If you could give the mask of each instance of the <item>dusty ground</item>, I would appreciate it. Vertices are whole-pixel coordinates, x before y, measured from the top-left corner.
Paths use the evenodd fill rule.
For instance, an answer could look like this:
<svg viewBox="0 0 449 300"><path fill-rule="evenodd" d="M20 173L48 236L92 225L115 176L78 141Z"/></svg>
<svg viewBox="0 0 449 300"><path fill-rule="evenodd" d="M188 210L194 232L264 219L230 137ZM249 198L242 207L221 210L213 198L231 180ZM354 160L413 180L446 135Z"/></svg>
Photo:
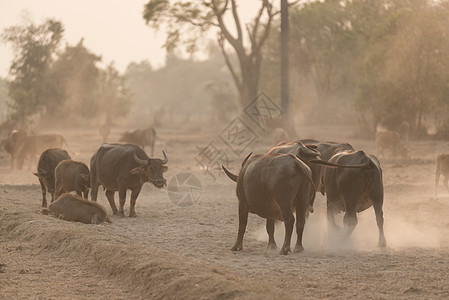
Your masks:
<svg viewBox="0 0 449 300"><path fill-rule="evenodd" d="M99 298L122 299L184 298L197 299L271 298L280 297L301 299L322 298L404 299L417 298L434 299L449 298L449 192L440 187L438 200L434 195L434 159L437 153L449 151L449 141L411 142L413 157L405 161L383 159L385 195L384 214L388 247L384 251L376 248L378 233L372 208L358 215L359 222L348 244L342 244L339 240L328 237L325 213L325 198L318 194L314 212L307 220L304 241L305 253L282 256L275 252L266 250L266 237L264 220L251 214L244 242L244 251L236 253L229 251L236 238L238 223L235 184L221 174L215 182L197 166L198 146L204 146L216 139L221 129L160 129L155 155L161 156L161 148L167 151L169 170L164 177L169 181L180 172L190 172L200 180L202 188L200 201L194 205L180 206L171 202L166 189L159 190L149 184L145 185L136 205L137 218L112 218L113 223L105 225L88 225L59 220L40 214L41 194L37 179L30 170L10 171L8 167L9 161L4 152L0 152L0 253L0 299L72 299ZM72 130L63 132L74 154L72 158L88 163L91 155L101 143L98 133L93 130ZM374 143L370 139L362 140L352 138L353 132L347 128L313 128L301 128L301 137L351 142L355 147L374 152ZM231 162L230 169L236 173L245 154ZM276 235L278 245L282 245L283 225L279 224ZM98 201L111 211L106 199L101 191ZM257 143L250 150L256 152L262 151L268 147ZM115 128L110 140L115 140L123 129ZM128 200L124 212L130 210Z"/></svg>

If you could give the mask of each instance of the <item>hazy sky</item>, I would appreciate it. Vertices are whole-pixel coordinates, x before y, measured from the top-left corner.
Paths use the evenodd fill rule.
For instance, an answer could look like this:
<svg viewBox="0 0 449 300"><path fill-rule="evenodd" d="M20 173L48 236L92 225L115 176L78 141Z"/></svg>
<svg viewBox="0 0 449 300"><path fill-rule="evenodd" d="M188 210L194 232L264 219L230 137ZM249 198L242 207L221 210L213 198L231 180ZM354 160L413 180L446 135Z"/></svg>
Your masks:
<svg viewBox="0 0 449 300"><path fill-rule="evenodd" d="M164 36L162 32L156 34L151 28L146 25L142 17L143 6L149 0L135 0L129 1L119 0L0 0L0 33L6 28L21 23L23 12L26 8L36 25L48 18L53 18L62 22L65 29L65 41L72 45L76 44L84 36L84 45L94 53L102 56L103 63L108 64L113 60L118 71L124 71L129 62L147 59L155 66L161 66L165 59L165 52L161 47L164 42ZM13 57L11 46L0 42L0 76L5 77L8 73L10 63Z"/></svg>
<svg viewBox="0 0 449 300"><path fill-rule="evenodd" d="M163 65L165 58L165 51L160 47L164 44L165 38L163 31L156 33L146 25L142 17L143 6L149 0L19 0L0 0L0 34L7 27L20 24L25 10L29 12L30 17L37 24L41 24L46 18L53 18L61 21L65 28L64 39L71 45L75 45L84 36L84 46L96 54L102 56L102 62L108 65L111 61L115 61L115 67L122 73L130 62L139 62L146 59L155 67ZM256 13L260 5L260 0L240 0L239 5L242 23L249 21ZM0 42L0 77L5 77L8 73L10 63L13 57L11 46Z"/></svg>

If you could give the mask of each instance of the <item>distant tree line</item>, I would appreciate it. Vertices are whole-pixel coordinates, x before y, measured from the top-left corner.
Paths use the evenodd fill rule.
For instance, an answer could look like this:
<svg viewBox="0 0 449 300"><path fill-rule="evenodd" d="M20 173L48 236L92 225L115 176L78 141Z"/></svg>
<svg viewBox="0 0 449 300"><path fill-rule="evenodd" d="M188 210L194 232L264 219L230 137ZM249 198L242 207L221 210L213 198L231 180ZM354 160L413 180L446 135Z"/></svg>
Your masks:
<svg viewBox="0 0 449 300"><path fill-rule="evenodd" d="M440 134L449 134L449 1L401 0L377 0L373 1L359 0L342 1L338 0L313 1L296 7L290 11L290 34L291 64L293 75L291 84L293 92L292 98L298 111L304 112L305 120L311 122L352 122L357 121L365 132L372 132L378 123L394 129L403 121L407 121L411 126L412 133L416 136L423 136L430 125L437 128ZM270 94L279 94L278 86L273 84L279 75L279 30L277 26L264 51L265 60L262 69L262 86L271 87Z"/></svg>
<svg viewBox="0 0 449 300"><path fill-rule="evenodd" d="M7 103L9 113L8 118L22 123L35 116L40 116L41 120L65 122L70 121L85 121L97 115L125 115L129 110L131 98L123 76L119 74L112 64L104 68L100 68L101 57L89 51L84 45L81 39L77 45L66 45L63 50L60 45L63 38L64 28L61 22L49 19L37 25L28 20L26 25L14 26L5 29L2 35L2 41L11 45L14 52L14 58L11 63L7 85L9 99Z"/></svg>

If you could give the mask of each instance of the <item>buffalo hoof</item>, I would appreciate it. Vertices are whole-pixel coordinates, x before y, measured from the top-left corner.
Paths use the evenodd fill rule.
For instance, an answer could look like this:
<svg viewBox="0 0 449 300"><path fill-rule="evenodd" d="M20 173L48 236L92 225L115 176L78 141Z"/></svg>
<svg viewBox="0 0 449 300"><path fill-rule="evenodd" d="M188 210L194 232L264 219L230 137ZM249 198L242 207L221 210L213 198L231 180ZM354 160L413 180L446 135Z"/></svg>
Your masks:
<svg viewBox="0 0 449 300"><path fill-rule="evenodd" d="M286 255L290 253L291 251L291 249L289 248L285 248L281 249L281 250L279 254L282 255Z"/></svg>
<svg viewBox="0 0 449 300"><path fill-rule="evenodd" d="M299 253L304 252L304 250L303 246L300 246L296 245L294 251L295 253Z"/></svg>
<svg viewBox="0 0 449 300"><path fill-rule="evenodd" d="M379 241L377 246L381 248L385 248L386 246L387 245L385 240L381 240L383 241Z"/></svg>
<svg viewBox="0 0 449 300"><path fill-rule="evenodd" d="M274 243L268 243L267 248L269 250L277 250L277 245Z"/></svg>
<svg viewBox="0 0 449 300"><path fill-rule="evenodd" d="M120 212L120 211L116 214L120 217L124 217L124 212Z"/></svg>
<svg viewBox="0 0 449 300"><path fill-rule="evenodd" d="M131 213L130 212L129 217L136 218L137 216L137 214L135 213Z"/></svg>
<svg viewBox="0 0 449 300"><path fill-rule="evenodd" d="M235 244L231 249L231 251L241 251L243 250L243 246L240 244Z"/></svg>

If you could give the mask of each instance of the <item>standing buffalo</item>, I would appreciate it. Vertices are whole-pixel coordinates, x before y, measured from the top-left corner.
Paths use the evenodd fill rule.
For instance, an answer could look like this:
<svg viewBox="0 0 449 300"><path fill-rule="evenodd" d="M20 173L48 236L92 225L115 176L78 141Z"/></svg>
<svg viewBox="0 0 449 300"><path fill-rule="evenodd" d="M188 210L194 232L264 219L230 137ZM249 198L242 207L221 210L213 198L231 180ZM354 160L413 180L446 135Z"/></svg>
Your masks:
<svg viewBox="0 0 449 300"><path fill-rule="evenodd" d="M98 203L84 199L78 195L64 194L54 202L50 204L48 211L44 210L43 211L44 214L52 213L54 216L64 220L71 221L80 222L88 224L99 224L105 222L111 222L107 213L104 207Z"/></svg>
<svg viewBox="0 0 449 300"><path fill-rule="evenodd" d="M444 178L443 182L445 186L448 190L449 192L448 180L449 182L449 154L441 154L437 156L436 163L436 167L435 188L435 197L437 197L437 189L439 181L440 175L442 174Z"/></svg>
<svg viewBox="0 0 449 300"><path fill-rule="evenodd" d="M291 251L290 244L295 218L292 211L296 211L296 219L297 241L294 252L303 252L302 239L307 210L313 202L315 195L315 191L312 180L310 168L292 154L286 154L256 155L250 158L251 153L243 162L239 176L230 173L224 166L223 168L229 178L237 183L237 195L239 202L239 227L237 240L231 251L238 251L243 249L243 238L246 228L249 212L254 213L267 220L266 226L269 237L268 247L276 248L274 237L274 224L275 220L285 221L285 239L280 254L287 254Z"/></svg>
<svg viewBox="0 0 449 300"><path fill-rule="evenodd" d="M351 166L354 168L326 168L324 172L323 181L327 196L327 216L329 225L338 228L335 222L334 214L340 212L345 212L344 219L344 224L346 237L349 237L357 224L357 218L356 213L361 212L372 206L374 207L379 234L378 247L386 247L386 242L383 229L384 220L382 208L384 195L382 175L382 171L378 159L373 155L368 155L363 150L355 151L349 151L339 152L332 157L328 162L341 166Z"/></svg>
<svg viewBox="0 0 449 300"><path fill-rule="evenodd" d="M143 149L145 149L145 145L151 146L151 156L155 155L154 154L154 149L156 137L156 132L154 128L150 127L143 129L137 129L131 132L127 131L126 132L122 134L121 139L120 137L119 142L123 142L133 144L135 144L139 146Z"/></svg>
<svg viewBox="0 0 449 300"><path fill-rule="evenodd" d="M4 144L5 149L11 156L11 169L17 168L22 169L25 158L30 160L30 167L35 161L37 156L41 154L44 150L52 148L61 148L63 144L67 144L63 136L56 134L33 135L29 136L24 130L12 130L9 134Z"/></svg>
<svg viewBox="0 0 449 300"><path fill-rule="evenodd" d="M399 154L403 158L408 158L408 149L404 144L398 132L394 131L386 130L384 131L380 131L376 132L375 140L376 146L376 150L377 154L383 158L385 157L384 150L391 150L392 155L395 159Z"/></svg>
<svg viewBox="0 0 449 300"><path fill-rule="evenodd" d="M112 209L114 215L124 216L124 206L126 199L126 193L127 189L131 189L130 210L129 217L136 217L135 208L136 200L141 190L142 186L145 182L150 182L160 189L167 183L162 174L167 170L166 164L168 161L164 151L164 160L149 158L143 150L136 145L128 144L103 144L92 157L90 162L91 176L91 185L92 189L91 194L92 200L96 202L99 184L103 186L106 190L106 195ZM117 190L119 194L120 207L118 211L114 199L114 195Z"/></svg>
<svg viewBox="0 0 449 300"><path fill-rule="evenodd" d="M71 191L75 191L77 195L81 196L83 195L85 199L87 199L90 186L90 172L86 164L77 161L69 160L63 160L56 166L55 171L55 185L54 198L57 199L61 193L67 193Z"/></svg>
<svg viewBox="0 0 449 300"><path fill-rule="evenodd" d="M37 170L39 172L34 173L39 179L41 186L43 199L42 202L42 207L47 207L46 195L47 189L51 196L51 202L55 201L54 200L55 180L55 168L61 161L72 158L69 155L66 150L60 149L46 149L41 155L39 159Z"/></svg>

